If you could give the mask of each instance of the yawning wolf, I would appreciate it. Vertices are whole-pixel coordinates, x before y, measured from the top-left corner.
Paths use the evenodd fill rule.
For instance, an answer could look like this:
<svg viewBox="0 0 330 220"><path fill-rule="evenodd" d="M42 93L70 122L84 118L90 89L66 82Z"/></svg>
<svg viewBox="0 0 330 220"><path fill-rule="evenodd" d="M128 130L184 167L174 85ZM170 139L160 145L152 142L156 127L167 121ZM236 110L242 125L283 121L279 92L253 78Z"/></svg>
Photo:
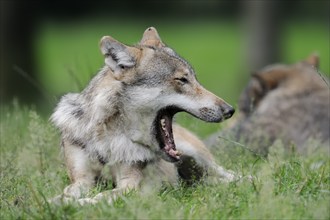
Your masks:
<svg viewBox="0 0 330 220"><path fill-rule="evenodd" d="M127 46L108 36L103 37L100 42L100 49L105 58L105 66L91 81L87 87L80 93L68 94L62 97L50 119L61 132L62 146L71 184L64 189L64 193L55 199L65 201L77 200L80 204L91 203L104 199L110 202L120 194L131 189L138 189L144 184L152 182L155 186L165 182L176 185L180 179L188 182L203 176L206 172L226 181L234 180L237 176L233 172L228 171L217 165L211 154L201 141L186 129L172 123L173 116L179 112L186 112L206 122L220 122L231 117L235 110L224 101L201 86L197 80L194 71L190 65L173 50L165 45L161 40L155 28L151 27L146 30L139 44L135 46ZM102 192L94 197L89 198L85 195L93 186L106 166L112 178L115 188L110 191Z"/></svg>

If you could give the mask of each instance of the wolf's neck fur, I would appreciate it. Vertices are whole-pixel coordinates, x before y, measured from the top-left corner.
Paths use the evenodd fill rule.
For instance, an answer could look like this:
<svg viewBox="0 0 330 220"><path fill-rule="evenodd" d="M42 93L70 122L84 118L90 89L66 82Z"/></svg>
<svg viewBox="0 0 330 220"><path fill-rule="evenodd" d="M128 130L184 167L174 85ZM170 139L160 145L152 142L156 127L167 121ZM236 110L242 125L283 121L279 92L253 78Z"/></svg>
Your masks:
<svg viewBox="0 0 330 220"><path fill-rule="evenodd" d="M106 161L111 163L124 162L133 162L150 160L154 159L155 155L149 148L146 142L142 137L147 136L142 133L150 132L150 126L144 128L136 127L145 124L138 121L141 115L134 115L135 112L127 112L121 101L122 84L113 78L109 68L104 67L92 80L88 86L79 94L73 93L63 96L51 118L53 122L61 131L63 138L73 143L77 141L83 145L85 149L93 154L102 156Z"/></svg>

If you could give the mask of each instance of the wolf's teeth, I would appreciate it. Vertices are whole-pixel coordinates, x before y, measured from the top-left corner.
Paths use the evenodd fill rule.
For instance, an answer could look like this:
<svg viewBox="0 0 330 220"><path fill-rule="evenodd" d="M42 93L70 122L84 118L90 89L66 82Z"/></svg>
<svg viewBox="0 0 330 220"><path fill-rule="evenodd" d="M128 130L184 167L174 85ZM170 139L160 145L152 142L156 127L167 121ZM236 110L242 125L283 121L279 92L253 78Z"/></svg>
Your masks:
<svg viewBox="0 0 330 220"><path fill-rule="evenodd" d="M160 120L162 128L164 131L166 127L165 119L162 119Z"/></svg>
<svg viewBox="0 0 330 220"><path fill-rule="evenodd" d="M176 151L176 155L179 156L183 155L182 154L182 152L178 151Z"/></svg>
<svg viewBox="0 0 330 220"><path fill-rule="evenodd" d="M168 152L169 155L178 159L180 159L180 157L181 153L178 151L171 148Z"/></svg>
<svg viewBox="0 0 330 220"><path fill-rule="evenodd" d="M180 151L176 150L174 150L173 153L177 156L183 155L182 154Z"/></svg>

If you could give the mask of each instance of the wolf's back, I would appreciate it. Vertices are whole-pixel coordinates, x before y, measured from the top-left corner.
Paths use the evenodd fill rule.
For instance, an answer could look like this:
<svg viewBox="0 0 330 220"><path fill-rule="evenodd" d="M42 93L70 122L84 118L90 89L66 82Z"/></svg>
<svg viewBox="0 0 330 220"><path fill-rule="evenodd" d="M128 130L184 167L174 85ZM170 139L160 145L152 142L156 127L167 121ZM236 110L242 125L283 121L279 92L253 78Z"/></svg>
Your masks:
<svg viewBox="0 0 330 220"><path fill-rule="evenodd" d="M290 97L284 96L280 92L272 97L268 97L267 102L261 103L265 106L265 111L261 112L257 112L250 118L238 124L237 128L237 136L252 146L257 145L260 152L267 153L269 147L276 139L280 139L286 144L295 144L299 151L304 151L308 146L308 139L316 139L324 143L329 143L330 117L329 112L330 104L328 91L323 90L318 92L313 93L307 96L294 96Z"/></svg>

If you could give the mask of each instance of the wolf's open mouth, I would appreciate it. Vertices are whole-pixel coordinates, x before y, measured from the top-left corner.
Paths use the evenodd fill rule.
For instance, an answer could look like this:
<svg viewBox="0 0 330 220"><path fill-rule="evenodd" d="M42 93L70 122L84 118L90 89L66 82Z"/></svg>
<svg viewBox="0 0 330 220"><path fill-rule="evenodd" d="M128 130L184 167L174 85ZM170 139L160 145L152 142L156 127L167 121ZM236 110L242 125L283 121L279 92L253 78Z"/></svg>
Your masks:
<svg viewBox="0 0 330 220"><path fill-rule="evenodd" d="M163 155L167 161L173 162L178 161L180 158L180 152L177 151L176 148L173 135L172 124L173 116L178 112L183 111L178 108L174 107L167 107L167 108L160 110L154 122L155 131L155 135L158 142L161 150L165 155Z"/></svg>

